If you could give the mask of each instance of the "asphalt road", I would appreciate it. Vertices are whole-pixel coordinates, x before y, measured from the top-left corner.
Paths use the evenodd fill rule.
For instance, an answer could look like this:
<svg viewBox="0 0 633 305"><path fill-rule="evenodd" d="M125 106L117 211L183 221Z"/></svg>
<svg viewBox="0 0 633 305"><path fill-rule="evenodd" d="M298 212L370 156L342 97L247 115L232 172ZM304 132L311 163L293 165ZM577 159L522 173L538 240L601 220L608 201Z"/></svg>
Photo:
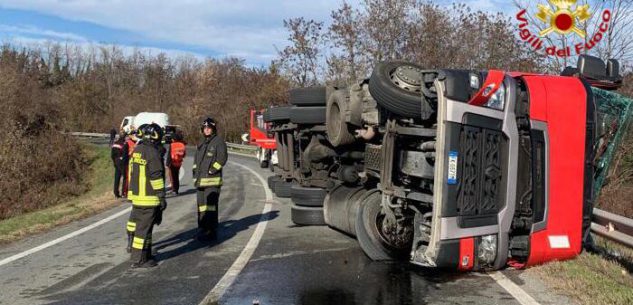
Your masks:
<svg viewBox="0 0 633 305"><path fill-rule="evenodd" d="M130 270L129 255L124 251L128 203L93 217L0 248L0 304L199 304L204 301L222 304L342 304L562 304L570 301L548 292L539 282L518 271L504 271L503 275L445 273L404 264L376 263L366 258L354 239L326 227L296 227L290 220L290 200L275 198L269 201L261 178L266 178L271 172L259 168L253 158L231 155L225 169L220 208L221 231L217 242L210 244L200 243L193 238L196 230L195 192L191 187L191 158L186 159L181 196L169 198L163 224L155 229L154 239L160 266L147 270ZM62 240L36 253L31 249L61 238ZM76 231L99 222L106 222L78 235Z"/></svg>

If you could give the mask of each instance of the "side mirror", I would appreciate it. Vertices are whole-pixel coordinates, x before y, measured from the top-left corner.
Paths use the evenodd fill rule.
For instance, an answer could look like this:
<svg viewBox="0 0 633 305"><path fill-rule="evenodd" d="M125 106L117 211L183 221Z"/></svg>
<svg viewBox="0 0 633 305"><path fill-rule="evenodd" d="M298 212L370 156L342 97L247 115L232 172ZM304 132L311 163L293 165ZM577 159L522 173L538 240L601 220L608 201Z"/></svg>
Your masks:
<svg viewBox="0 0 633 305"><path fill-rule="evenodd" d="M606 69L605 63L599 58L593 56L585 55L581 55L578 60L577 68L580 75L588 79L597 80L604 80L607 78Z"/></svg>
<svg viewBox="0 0 633 305"><path fill-rule="evenodd" d="M619 74L619 62L614 59L609 59L606 64L599 58L587 55L581 55L578 60L578 75L588 81L591 86L607 90L616 90L622 86L622 78Z"/></svg>
<svg viewBox="0 0 633 305"><path fill-rule="evenodd" d="M609 59L607 62L607 75L610 79L615 81L621 79L621 77L619 73L620 67L619 62L615 59Z"/></svg>

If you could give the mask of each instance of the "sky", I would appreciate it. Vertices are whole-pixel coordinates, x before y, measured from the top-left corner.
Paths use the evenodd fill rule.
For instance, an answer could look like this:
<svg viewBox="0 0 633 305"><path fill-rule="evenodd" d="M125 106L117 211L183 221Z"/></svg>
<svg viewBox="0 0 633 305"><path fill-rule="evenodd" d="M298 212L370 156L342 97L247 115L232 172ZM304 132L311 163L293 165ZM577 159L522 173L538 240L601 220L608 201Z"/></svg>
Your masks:
<svg viewBox="0 0 633 305"><path fill-rule="evenodd" d="M125 49L141 49L151 53L165 52L168 56L191 55L199 58L236 56L245 60L247 64L255 66L266 66L287 43L287 33L283 27L283 19L300 16L328 23L331 10L338 8L342 0L169 0L24 0L0 0L0 41L18 45L41 44L47 42L56 42L86 45L115 44ZM511 4L511 0L463 0L473 8L496 11ZM350 4L355 5L363 0L347 0Z"/></svg>

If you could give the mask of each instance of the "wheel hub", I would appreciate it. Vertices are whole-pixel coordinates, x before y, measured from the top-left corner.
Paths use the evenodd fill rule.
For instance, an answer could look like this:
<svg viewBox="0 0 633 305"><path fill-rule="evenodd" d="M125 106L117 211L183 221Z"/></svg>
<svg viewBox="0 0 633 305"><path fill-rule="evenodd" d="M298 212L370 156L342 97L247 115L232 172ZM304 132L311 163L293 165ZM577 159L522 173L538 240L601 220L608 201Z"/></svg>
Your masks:
<svg viewBox="0 0 633 305"><path fill-rule="evenodd" d="M396 68L391 74L391 79L394 84L400 88L409 91L416 92L420 92L422 83L422 70L414 66L404 65Z"/></svg>

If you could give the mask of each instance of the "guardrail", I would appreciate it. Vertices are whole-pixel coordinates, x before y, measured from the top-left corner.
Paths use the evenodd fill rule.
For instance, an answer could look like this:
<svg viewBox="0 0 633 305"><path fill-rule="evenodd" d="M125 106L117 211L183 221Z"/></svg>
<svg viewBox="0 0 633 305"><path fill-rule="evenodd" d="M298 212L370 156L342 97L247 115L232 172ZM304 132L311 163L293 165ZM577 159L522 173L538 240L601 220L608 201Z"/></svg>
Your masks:
<svg viewBox="0 0 633 305"><path fill-rule="evenodd" d="M226 142L227 146L229 149L241 150L245 151L252 152L254 153L258 148L257 146L251 145L246 145L240 144L230 143Z"/></svg>
<svg viewBox="0 0 633 305"><path fill-rule="evenodd" d="M74 136L81 138L98 139L109 139L110 135L109 134L99 133L72 132L67 132L66 134ZM254 154L258 148L257 146L232 143L227 143L227 147L230 149L242 151Z"/></svg>
<svg viewBox="0 0 633 305"><path fill-rule="evenodd" d="M69 132L65 134L68 134L74 136L81 137L100 138L109 138L110 136L109 134L95 133L74 132Z"/></svg>
<svg viewBox="0 0 633 305"><path fill-rule="evenodd" d="M598 235L625 245L629 247L633 247L633 220L622 216L594 208L593 213L593 220L591 226L591 231Z"/></svg>

